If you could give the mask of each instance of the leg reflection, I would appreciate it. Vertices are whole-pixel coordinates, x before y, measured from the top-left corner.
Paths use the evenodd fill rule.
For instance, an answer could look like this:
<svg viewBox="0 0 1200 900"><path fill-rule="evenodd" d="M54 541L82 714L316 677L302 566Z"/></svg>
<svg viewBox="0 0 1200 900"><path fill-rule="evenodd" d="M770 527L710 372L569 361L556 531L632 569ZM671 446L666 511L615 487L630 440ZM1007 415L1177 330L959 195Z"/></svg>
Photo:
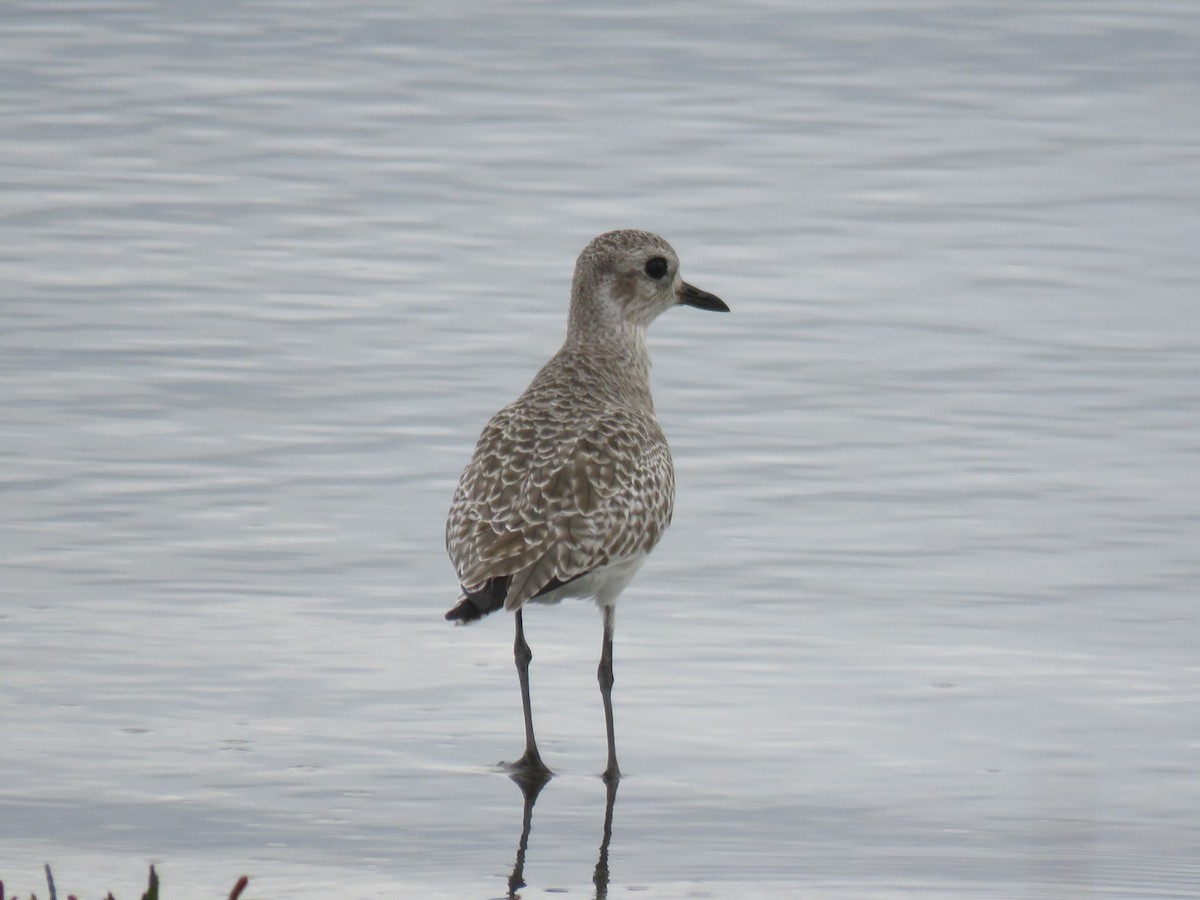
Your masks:
<svg viewBox="0 0 1200 900"><path fill-rule="evenodd" d="M508 880L508 898L515 900L518 896L516 892L525 886L523 875L524 864L531 828L533 808L541 791L551 778L548 773L543 777L532 777L526 774L515 774L509 777L521 788L523 796L522 828L513 870Z"/></svg>
<svg viewBox="0 0 1200 900"><path fill-rule="evenodd" d="M596 889L595 900L606 900L609 880L608 854L611 837L613 814L617 790L619 783L619 779L606 779L606 805L603 829L598 860L594 871L593 882Z"/></svg>
<svg viewBox="0 0 1200 900"><path fill-rule="evenodd" d="M508 880L508 900L519 900L518 891L526 886L524 878L524 866L531 830L533 809L542 790L549 781L551 777L535 778L513 775L512 779L522 791L523 801L522 827L514 865ZM617 780L606 781L606 801L602 835L597 862L593 874L596 900L607 900L609 884L609 850L618 784Z"/></svg>

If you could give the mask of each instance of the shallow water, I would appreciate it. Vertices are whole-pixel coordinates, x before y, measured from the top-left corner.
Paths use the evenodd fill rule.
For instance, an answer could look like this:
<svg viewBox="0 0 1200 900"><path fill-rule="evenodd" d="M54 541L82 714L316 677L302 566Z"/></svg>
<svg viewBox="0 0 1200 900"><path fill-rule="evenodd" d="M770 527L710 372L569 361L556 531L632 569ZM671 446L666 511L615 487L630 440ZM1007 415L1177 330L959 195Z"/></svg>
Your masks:
<svg viewBox="0 0 1200 900"><path fill-rule="evenodd" d="M571 261L590 236L613 227L650 227L674 242L688 279L728 300L731 316L673 311L652 332L657 407L676 457L679 496L673 528L625 596L618 617L616 711L622 769L607 857L609 897L1200 897L1200 613L1200 395L1196 246L1200 245L1199 15L1183 3L828 3L567 10L554 6L310 4L9 3L2 12L0 287L0 506L4 507L0 593L0 875L10 892L42 892L41 863L51 862L63 894L138 896L154 860L170 898L222 896L246 872L253 896L505 896L521 840L522 794L491 766L520 752L521 723L507 619L451 629L440 618L457 594L440 535L453 485L485 418L519 391L560 340ZM527 615L539 740L556 776L538 798L524 860L525 895L593 896L605 815L603 727L594 676L601 629L594 609L572 602Z"/></svg>

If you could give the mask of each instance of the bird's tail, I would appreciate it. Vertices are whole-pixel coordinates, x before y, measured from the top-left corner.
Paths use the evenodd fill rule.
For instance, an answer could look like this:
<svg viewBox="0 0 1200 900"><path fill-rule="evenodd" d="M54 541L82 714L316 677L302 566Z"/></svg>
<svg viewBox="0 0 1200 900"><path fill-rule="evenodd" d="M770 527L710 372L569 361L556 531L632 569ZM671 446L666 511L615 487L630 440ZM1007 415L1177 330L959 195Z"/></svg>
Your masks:
<svg viewBox="0 0 1200 900"><path fill-rule="evenodd" d="M464 587L464 592L458 603L444 615L446 620L462 624L469 624L499 609L503 608L512 576L507 575L490 579L475 591L467 591Z"/></svg>

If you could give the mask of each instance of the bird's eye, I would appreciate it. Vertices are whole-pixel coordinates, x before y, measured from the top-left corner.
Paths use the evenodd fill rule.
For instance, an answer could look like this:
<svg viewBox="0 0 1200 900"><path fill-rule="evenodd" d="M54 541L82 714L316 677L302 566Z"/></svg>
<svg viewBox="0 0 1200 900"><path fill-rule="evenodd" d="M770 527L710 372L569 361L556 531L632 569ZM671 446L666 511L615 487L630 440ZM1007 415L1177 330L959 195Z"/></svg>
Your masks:
<svg viewBox="0 0 1200 900"><path fill-rule="evenodd" d="M647 275L656 280L661 279L666 273L668 269L668 264L664 257L653 257L645 265L644 270Z"/></svg>

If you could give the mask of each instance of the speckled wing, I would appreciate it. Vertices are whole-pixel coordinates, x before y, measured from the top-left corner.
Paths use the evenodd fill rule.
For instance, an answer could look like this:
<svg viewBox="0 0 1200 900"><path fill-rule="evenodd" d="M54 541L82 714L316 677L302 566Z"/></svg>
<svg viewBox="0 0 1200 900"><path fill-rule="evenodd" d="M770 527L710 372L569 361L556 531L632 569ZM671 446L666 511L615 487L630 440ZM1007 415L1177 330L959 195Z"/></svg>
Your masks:
<svg viewBox="0 0 1200 900"><path fill-rule="evenodd" d="M503 408L485 427L472 458L460 480L447 521L446 546L465 592L477 590L492 578L512 576L504 607L515 610L552 582L565 583L605 565L649 552L658 542L671 519L674 496L674 476L668 444L652 414L623 407L600 408L592 416L554 416L555 410L526 403Z"/></svg>

